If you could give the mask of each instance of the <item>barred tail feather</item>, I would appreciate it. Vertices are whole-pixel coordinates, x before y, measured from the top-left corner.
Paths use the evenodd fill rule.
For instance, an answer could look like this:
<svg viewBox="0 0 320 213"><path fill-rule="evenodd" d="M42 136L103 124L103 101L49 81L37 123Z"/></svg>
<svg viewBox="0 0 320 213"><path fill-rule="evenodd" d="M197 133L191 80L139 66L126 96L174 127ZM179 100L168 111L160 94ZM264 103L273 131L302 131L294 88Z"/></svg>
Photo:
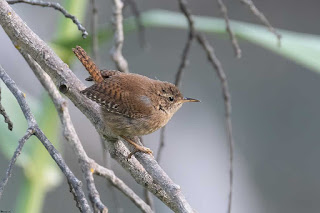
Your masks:
<svg viewBox="0 0 320 213"><path fill-rule="evenodd" d="M77 47L72 49L74 53L80 61L81 62L92 77L95 82L99 83L103 81L103 78L100 72L100 71L94 62L88 55L82 47L78 46L75 46Z"/></svg>

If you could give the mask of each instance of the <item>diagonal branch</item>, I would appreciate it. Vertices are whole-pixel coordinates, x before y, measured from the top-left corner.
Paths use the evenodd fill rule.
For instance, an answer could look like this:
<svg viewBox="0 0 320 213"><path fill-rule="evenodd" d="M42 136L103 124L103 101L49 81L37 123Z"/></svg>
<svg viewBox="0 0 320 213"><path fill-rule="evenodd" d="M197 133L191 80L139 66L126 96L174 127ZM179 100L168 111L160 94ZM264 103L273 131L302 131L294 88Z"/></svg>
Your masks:
<svg viewBox="0 0 320 213"><path fill-rule="evenodd" d="M281 34L272 26L268 20L260 10L256 7L252 1L253 0L240 0L241 2L242 3L249 7L250 10L261 22L263 24L267 27L269 31L273 33L277 38L278 39L278 43L280 46L281 42Z"/></svg>
<svg viewBox="0 0 320 213"><path fill-rule="evenodd" d="M229 35L234 51L237 58L241 58L241 50L237 40L231 28L229 20L227 8L224 3L223 0L217 0L218 2L219 7L222 14L225 20L226 28L226 30Z"/></svg>
<svg viewBox="0 0 320 213"><path fill-rule="evenodd" d="M36 6L46 7L50 7L61 12L65 17L70 19L72 20L74 24L76 24L78 28L82 33L82 37L85 38L86 38L88 34L86 30L82 25L77 18L69 13L58 3L50 2L46 2L39 0L40 1L34 0L7 0L8 4L12 4L23 3Z"/></svg>
<svg viewBox="0 0 320 213"><path fill-rule="evenodd" d="M182 8L180 4L180 9L184 11L185 13L190 14L187 18L188 24L188 31L189 29L187 40L184 49L183 49L181 61L176 74L175 77L175 86L180 87L182 79L182 75L184 71L188 64L188 59L192 43L193 43L194 39L195 30L194 26L194 22L192 18L191 19L191 14L188 10L188 8L183 7ZM165 126L161 128L160 133L160 143L157 154L157 158L158 164L160 161L162 152L165 145L165 130L166 130Z"/></svg>
<svg viewBox="0 0 320 213"><path fill-rule="evenodd" d="M13 128L13 124L5 110L1 103L1 86L0 88L0 113L4 118L5 123L9 124L8 125L8 128L11 132Z"/></svg>
<svg viewBox="0 0 320 213"><path fill-rule="evenodd" d="M24 115L27 121L29 129L32 129L31 133L35 135L41 142L55 161L59 167L66 177L72 189L71 191L75 198L77 205L81 212L92 212L89 206L83 191L82 190L82 184L75 176L66 164L63 159L59 152L58 152L39 127L25 99L24 95L18 88L15 83L8 75L0 65L0 77L17 100ZM15 153L14 158L15 159L21 150L24 143L19 143L18 152ZM31 137L27 133L24 138Z"/></svg>
<svg viewBox="0 0 320 213"><path fill-rule="evenodd" d="M98 56L99 50L98 32L98 10L96 6L96 1L94 0L89 1L91 2L91 24L92 44L92 57L94 61L96 61L97 64L99 64L99 54Z"/></svg>
<svg viewBox="0 0 320 213"><path fill-rule="evenodd" d="M214 68L216 69L217 73L218 76L221 83L222 91L224 102L225 107L226 127L227 137L229 145L229 165L230 163L229 172L229 184L230 190L229 188L228 208L228 212L230 213L231 211L232 200L233 188L233 152L234 154L233 147L234 141L232 132L231 111L231 98L228 84L226 76L224 71L220 62L217 58L212 47L211 46L204 36L198 33L197 38L197 39L200 45L202 46L206 53L209 61Z"/></svg>
<svg viewBox="0 0 320 213"><path fill-rule="evenodd" d="M142 22L141 18L140 11L138 8L137 4L135 0L124 0L124 6L123 10L127 5L130 7L131 11L132 14L134 15L137 28L138 28L138 34L140 46L143 48L145 48L148 46L146 41L145 34L145 28Z"/></svg>
<svg viewBox="0 0 320 213"><path fill-rule="evenodd" d="M232 197L233 187L233 142L234 144L232 131L231 112L231 98L228 84L226 76L221 64L214 52L213 48L203 35L198 32L194 32L196 38L198 42L202 47L206 53L209 61L215 70L221 83L222 93L224 101L225 112L226 126L226 132L228 141L229 149L229 186L230 184L228 203L228 212L231 212ZM187 19L190 24L190 20L193 20L191 12L187 4L186 0L178 0L180 9Z"/></svg>
<svg viewBox="0 0 320 213"><path fill-rule="evenodd" d="M19 141L18 147L16 149L11 160L10 161L7 171L5 176L0 183L0 200L3 193L4 188L8 181L12 173L12 170L15 163L17 159L20 154L25 143L32 135L34 132L35 131L31 128L29 128L26 132L25 134Z"/></svg>
<svg viewBox="0 0 320 213"><path fill-rule="evenodd" d="M126 60L122 54L122 50L124 41L123 22L122 10L123 8L123 2L120 0L112 0L113 6L113 16L114 36L114 46L111 51L112 58L116 65L117 69L123 72L128 73L129 71L128 64Z"/></svg>

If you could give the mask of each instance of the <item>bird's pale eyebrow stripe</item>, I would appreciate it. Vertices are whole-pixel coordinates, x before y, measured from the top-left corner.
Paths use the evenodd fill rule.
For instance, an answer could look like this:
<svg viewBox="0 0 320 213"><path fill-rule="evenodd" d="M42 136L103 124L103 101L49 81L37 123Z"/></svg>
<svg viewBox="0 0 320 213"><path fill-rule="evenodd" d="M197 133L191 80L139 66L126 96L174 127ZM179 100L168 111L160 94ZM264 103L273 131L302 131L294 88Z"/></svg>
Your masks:
<svg viewBox="0 0 320 213"><path fill-rule="evenodd" d="M147 105L151 105L151 101L150 98L144 95L142 95L141 97L140 95L140 100L146 104Z"/></svg>

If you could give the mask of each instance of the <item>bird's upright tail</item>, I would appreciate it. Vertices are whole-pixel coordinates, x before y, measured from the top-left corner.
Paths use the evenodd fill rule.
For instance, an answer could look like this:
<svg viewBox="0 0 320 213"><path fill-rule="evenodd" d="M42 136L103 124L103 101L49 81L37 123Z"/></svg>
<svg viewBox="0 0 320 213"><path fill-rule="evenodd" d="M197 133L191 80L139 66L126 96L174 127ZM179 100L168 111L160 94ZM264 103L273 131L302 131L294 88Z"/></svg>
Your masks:
<svg viewBox="0 0 320 213"><path fill-rule="evenodd" d="M94 62L88 55L82 47L78 46L75 46L77 47L72 49L74 53L80 61L81 62L92 77L95 82L99 83L103 81L103 77L102 76L99 69Z"/></svg>

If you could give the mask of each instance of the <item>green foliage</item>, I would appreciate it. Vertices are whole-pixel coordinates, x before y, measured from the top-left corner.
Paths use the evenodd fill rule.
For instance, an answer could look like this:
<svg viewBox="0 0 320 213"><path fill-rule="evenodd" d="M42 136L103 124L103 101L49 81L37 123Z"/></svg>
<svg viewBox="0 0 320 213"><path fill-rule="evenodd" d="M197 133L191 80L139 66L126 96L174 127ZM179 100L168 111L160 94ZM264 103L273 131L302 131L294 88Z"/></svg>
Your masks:
<svg viewBox="0 0 320 213"><path fill-rule="evenodd" d="M230 24L237 38L251 42L291 60L316 72L320 72L320 60L317 59L320 54L320 38L318 35L314 35L283 30L278 30L282 36L281 46L278 45L277 38L264 26L237 21L230 21ZM187 21L181 13L162 10L154 10L141 13L141 18L143 25L147 28L168 28L186 30L188 29ZM198 31L211 34L217 34L223 36L223 38L229 38L225 29L225 23L224 19L211 17L194 16L195 26ZM77 45L84 47L85 49L89 49L90 41L90 35L86 40L82 40L80 32L78 36L70 39L71 40L54 40L54 44L59 50L63 49L63 52L69 60L68 61L74 58L71 49ZM112 26L108 25L98 32L100 42L104 42L109 41L112 37ZM125 19L124 24L125 33L129 33L138 29L133 17Z"/></svg>

